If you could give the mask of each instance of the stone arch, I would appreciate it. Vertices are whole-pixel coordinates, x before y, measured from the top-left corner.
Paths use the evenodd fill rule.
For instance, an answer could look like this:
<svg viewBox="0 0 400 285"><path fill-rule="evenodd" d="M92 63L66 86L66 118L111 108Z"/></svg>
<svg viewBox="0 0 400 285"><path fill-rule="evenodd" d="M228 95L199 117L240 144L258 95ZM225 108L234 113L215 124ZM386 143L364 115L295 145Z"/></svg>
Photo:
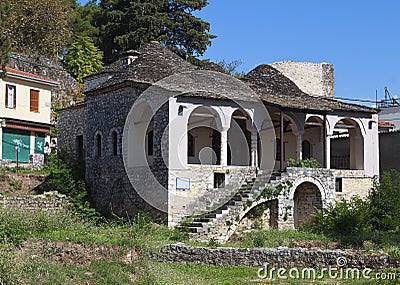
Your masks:
<svg viewBox="0 0 400 285"><path fill-rule="evenodd" d="M294 227L297 228L303 224L308 223L312 221L312 215L316 209L322 209L323 205L321 192L319 188L316 184L309 182L303 182L297 186L294 192L294 196L293 198L294 202L293 213L294 223Z"/></svg>
<svg viewBox="0 0 400 285"><path fill-rule="evenodd" d="M187 155L187 160L189 164L198 164L215 165L220 164L221 158L221 140L222 120L220 112L209 106L200 106L192 110L188 118L187 127L187 133L196 134L191 142L186 142L193 144L189 147L194 149L194 152L192 156ZM189 138L188 135L185 137Z"/></svg>
<svg viewBox="0 0 400 285"><path fill-rule="evenodd" d="M76 158L78 162L82 162L84 158L84 139L83 128L80 127L76 130L75 135L75 158Z"/></svg>

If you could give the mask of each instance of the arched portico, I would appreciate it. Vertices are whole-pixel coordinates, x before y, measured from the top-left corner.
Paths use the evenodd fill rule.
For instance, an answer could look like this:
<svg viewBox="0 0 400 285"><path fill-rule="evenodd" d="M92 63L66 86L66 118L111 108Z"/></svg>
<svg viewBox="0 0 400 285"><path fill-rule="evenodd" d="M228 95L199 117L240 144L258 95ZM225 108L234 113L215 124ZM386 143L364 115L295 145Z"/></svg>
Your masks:
<svg viewBox="0 0 400 285"><path fill-rule="evenodd" d="M350 118L341 118L335 123L331 140L331 168L341 169L364 170L364 141L365 131L362 125L354 119Z"/></svg>

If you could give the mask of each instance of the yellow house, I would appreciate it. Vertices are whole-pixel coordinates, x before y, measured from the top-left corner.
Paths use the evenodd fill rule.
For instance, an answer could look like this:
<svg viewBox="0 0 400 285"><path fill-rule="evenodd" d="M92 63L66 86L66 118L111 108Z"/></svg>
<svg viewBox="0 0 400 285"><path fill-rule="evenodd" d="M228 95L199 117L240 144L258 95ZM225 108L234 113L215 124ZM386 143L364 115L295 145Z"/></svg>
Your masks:
<svg viewBox="0 0 400 285"><path fill-rule="evenodd" d="M50 131L51 125L50 121L51 101L51 88L58 85L56 81L40 76L10 68L6 68L8 75L4 78L0 79L0 121L1 125L0 132L0 159L16 161L18 153L18 162L28 162L30 154L43 154L45 142L50 140Z"/></svg>

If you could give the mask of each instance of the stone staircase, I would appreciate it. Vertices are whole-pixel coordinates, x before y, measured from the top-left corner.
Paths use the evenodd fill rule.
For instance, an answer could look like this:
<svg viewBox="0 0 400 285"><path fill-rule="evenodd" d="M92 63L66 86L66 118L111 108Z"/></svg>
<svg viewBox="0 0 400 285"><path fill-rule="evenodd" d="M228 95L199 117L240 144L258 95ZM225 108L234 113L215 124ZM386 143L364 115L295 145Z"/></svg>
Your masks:
<svg viewBox="0 0 400 285"><path fill-rule="evenodd" d="M233 227L239 223L241 218L240 216L245 210L253 207L256 202L260 200L262 192L266 187L274 188L281 182L281 173L277 172L267 172L263 173L259 173L255 178L246 178L239 189L236 192L227 202L218 208L211 210L207 213L195 218L191 221L179 227L189 232L190 238L191 240L200 241L209 241L210 239L214 239L221 243L226 242L229 238ZM262 202L266 202L265 198ZM276 198L271 198L271 200L276 199Z"/></svg>

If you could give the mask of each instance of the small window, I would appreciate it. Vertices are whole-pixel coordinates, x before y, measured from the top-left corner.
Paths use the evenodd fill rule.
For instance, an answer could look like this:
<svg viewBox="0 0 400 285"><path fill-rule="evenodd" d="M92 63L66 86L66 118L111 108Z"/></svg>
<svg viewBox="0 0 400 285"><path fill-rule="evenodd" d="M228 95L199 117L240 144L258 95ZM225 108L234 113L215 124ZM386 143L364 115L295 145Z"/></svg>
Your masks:
<svg viewBox="0 0 400 285"><path fill-rule="evenodd" d="M223 173L214 173L214 188L224 188L225 186L225 174Z"/></svg>
<svg viewBox="0 0 400 285"><path fill-rule="evenodd" d="M183 110L184 108L181 104L178 108L178 116L183 116Z"/></svg>
<svg viewBox="0 0 400 285"><path fill-rule="evenodd" d="M335 191L338 192L342 192L342 178L336 178L335 183Z"/></svg>
<svg viewBox="0 0 400 285"><path fill-rule="evenodd" d="M96 153L97 157L101 157L102 155L102 143L101 141L102 139L100 134L97 134L96 139Z"/></svg>
<svg viewBox="0 0 400 285"><path fill-rule="evenodd" d="M83 135L78 135L76 138L77 154L78 161L79 160L83 160L84 156L83 141Z"/></svg>
<svg viewBox="0 0 400 285"><path fill-rule="evenodd" d="M118 142L117 133L118 132L114 131L112 133L112 139L113 155L116 156L117 156L118 152Z"/></svg>
<svg viewBox="0 0 400 285"><path fill-rule="evenodd" d="M16 107L16 86L6 84L6 89L5 104L7 108L15 109Z"/></svg>
<svg viewBox="0 0 400 285"><path fill-rule="evenodd" d="M155 132L151 131L149 133L148 131L147 138L147 152L149 156L153 156L153 137L154 133Z"/></svg>
<svg viewBox="0 0 400 285"><path fill-rule="evenodd" d="M35 90L30 90L30 111L33 112L39 112L39 91Z"/></svg>
<svg viewBox="0 0 400 285"><path fill-rule="evenodd" d="M194 136L190 133L188 133L188 156L192 157L196 156L194 155L195 153L195 143Z"/></svg>

